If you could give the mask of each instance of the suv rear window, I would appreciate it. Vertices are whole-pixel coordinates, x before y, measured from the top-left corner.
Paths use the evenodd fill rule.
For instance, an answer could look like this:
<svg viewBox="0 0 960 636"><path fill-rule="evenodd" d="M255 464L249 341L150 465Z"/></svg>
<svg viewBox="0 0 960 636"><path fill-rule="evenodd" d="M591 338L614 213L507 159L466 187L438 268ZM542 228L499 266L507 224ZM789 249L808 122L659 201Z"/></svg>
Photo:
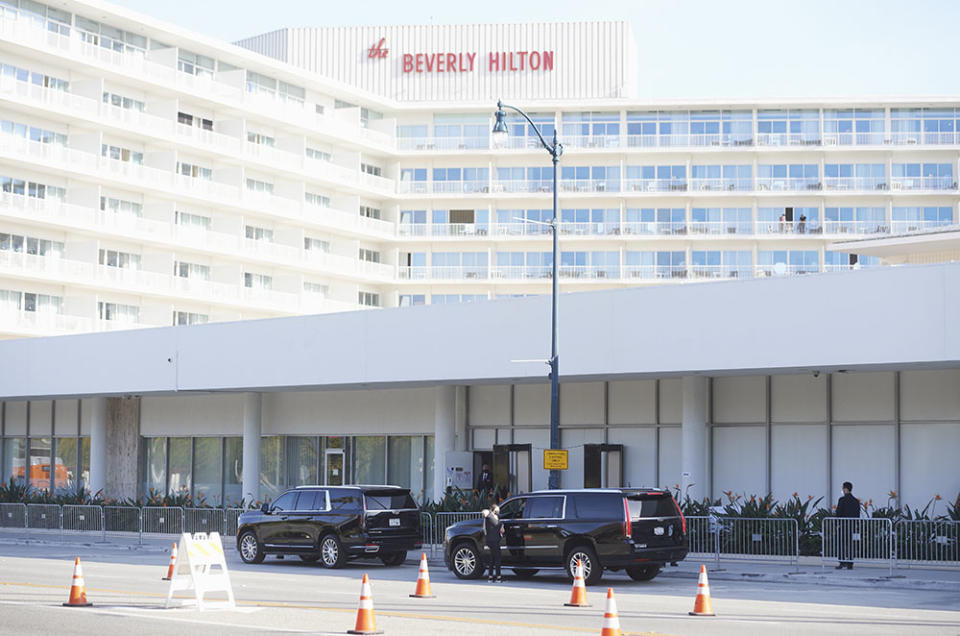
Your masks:
<svg viewBox="0 0 960 636"><path fill-rule="evenodd" d="M301 492L297 503L297 510L322 511L327 510L326 497L326 491L312 491L308 490Z"/></svg>
<svg viewBox="0 0 960 636"><path fill-rule="evenodd" d="M578 519L623 519L623 510L622 495L611 493L598 493L579 494L574 497L575 503L575 514ZM573 516L568 501L567 517Z"/></svg>
<svg viewBox="0 0 960 636"><path fill-rule="evenodd" d="M391 491L387 492L364 492L365 506L368 511L383 510L414 509L418 507L408 491Z"/></svg>
<svg viewBox="0 0 960 636"><path fill-rule="evenodd" d="M631 519L658 517L673 517L678 516L677 509L670 496L664 495L635 495L628 497L628 503Z"/></svg>

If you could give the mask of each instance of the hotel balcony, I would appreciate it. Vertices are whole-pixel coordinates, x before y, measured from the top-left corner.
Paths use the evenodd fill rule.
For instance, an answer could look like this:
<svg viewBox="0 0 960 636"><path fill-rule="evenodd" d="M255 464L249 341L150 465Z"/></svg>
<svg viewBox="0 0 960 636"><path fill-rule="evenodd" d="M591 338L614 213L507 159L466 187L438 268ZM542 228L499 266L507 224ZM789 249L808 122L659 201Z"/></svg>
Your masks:
<svg viewBox="0 0 960 636"><path fill-rule="evenodd" d="M789 191L793 192L808 191L818 191L822 189L822 185L818 178L796 177L798 178L758 178L756 188L759 191Z"/></svg>
<svg viewBox="0 0 960 636"><path fill-rule="evenodd" d="M753 190L753 183L751 179L717 178L694 178L690 180L690 190L696 192L711 191L724 192L733 191L744 192Z"/></svg>
<svg viewBox="0 0 960 636"><path fill-rule="evenodd" d="M823 189L830 191L857 191L861 192L878 191L884 191L888 190L888 185L885 177L825 177L823 181Z"/></svg>
<svg viewBox="0 0 960 636"><path fill-rule="evenodd" d="M928 176L924 177L892 177L891 182L891 190L898 191L956 191L958 188L958 184L953 177L947 177Z"/></svg>

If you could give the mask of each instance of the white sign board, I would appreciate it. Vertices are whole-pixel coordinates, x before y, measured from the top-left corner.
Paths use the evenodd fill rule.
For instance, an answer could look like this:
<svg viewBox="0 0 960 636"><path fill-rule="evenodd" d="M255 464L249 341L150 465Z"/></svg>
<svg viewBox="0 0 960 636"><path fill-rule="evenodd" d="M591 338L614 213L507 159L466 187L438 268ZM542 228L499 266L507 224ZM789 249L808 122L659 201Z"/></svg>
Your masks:
<svg viewBox="0 0 960 636"><path fill-rule="evenodd" d="M201 610L214 605L219 608L235 608L235 603L219 532L209 533L182 534L168 593L165 607L194 605ZM180 590L194 590L195 599L173 598L174 592ZM211 592L221 592L226 594L226 600L206 601L204 596Z"/></svg>

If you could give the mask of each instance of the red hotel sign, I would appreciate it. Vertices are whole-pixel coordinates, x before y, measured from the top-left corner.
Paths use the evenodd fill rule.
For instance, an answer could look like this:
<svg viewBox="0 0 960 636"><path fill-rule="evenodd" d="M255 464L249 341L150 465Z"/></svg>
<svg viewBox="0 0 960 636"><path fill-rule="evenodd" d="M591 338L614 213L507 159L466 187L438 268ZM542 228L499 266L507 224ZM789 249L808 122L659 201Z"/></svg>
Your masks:
<svg viewBox="0 0 960 636"><path fill-rule="evenodd" d="M401 56L403 73L460 73L475 72L477 65L477 52L435 52L433 53L405 53ZM487 72L544 71L552 71L554 67L554 51L523 51L489 52L486 57ZM389 49L385 48L386 38L381 38L377 44L368 49L368 59L386 59Z"/></svg>

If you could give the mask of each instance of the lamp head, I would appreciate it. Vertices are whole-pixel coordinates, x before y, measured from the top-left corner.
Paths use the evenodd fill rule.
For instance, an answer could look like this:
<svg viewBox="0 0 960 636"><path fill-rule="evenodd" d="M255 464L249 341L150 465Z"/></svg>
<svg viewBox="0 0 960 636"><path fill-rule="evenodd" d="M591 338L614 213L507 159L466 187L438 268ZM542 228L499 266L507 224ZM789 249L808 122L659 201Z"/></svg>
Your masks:
<svg viewBox="0 0 960 636"><path fill-rule="evenodd" d="M495 122L492 131L492 140L495 147L504 147L509 134L506 119L506 112L502 109L502 104L499 100L497 104L497 109L495 113Z"/></svg>

